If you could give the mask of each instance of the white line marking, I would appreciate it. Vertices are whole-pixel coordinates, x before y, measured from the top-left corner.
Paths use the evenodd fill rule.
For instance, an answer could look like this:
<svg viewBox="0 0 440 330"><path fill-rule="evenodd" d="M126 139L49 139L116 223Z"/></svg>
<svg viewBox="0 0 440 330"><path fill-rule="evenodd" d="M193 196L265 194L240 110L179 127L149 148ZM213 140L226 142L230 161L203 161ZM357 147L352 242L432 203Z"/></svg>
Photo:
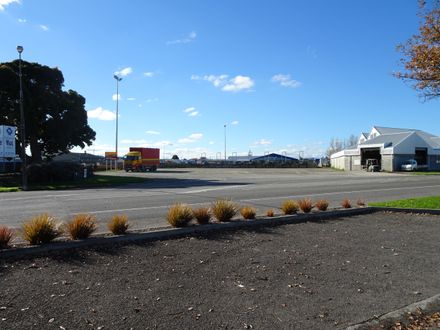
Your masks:
<svg viewBox="0 0 440 330"><path fill-rule="evenodd" d="M210 188L195 190L187 191L180 193L183 194L201 193L212 191L221 190L236 189L244 186L240 185L236 185L234 186L226 186L222 187Z"/></svg>

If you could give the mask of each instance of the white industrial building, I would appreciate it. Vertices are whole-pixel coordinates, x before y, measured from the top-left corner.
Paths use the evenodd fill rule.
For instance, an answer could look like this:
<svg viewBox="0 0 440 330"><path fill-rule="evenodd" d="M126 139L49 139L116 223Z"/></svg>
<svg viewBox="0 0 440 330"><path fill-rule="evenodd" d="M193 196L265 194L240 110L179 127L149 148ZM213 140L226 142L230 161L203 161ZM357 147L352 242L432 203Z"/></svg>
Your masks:
<svg viewBox="0 0 440 330"><path fill-rule="evenodd" d="M331 155L330 160L332 167L349 171L354 170L362 170L365 166L367 159L377 159L381 170L391 172L400 170L402 163L410 159L415 159L419 165L424 165L429 170L440 170L440 137L434 135L420 130L393 128L374 126L370 133L362 133L359 138L357 146L337 152Z"/></svg>

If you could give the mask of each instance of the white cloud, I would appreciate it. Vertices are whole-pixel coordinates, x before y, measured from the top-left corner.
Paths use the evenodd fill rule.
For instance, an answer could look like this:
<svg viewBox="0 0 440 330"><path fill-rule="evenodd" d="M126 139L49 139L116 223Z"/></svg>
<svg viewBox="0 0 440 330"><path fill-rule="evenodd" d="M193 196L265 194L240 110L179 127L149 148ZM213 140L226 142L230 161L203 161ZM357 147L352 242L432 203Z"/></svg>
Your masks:
<svg viewBox="0 0 440 330"><path fill-rule="evenodd" d="M113 94L112 97L113 102L114 101L119 100L121 100L121 95L119 94Z"/></svg>
<svg viewBox="0 0 440 330"><path fill-rule="evenodd" d="M115 120L116 118L116 114L113 112L102 108L102 107L95 108L97 109L87 111L88 118L92 118L100 120L109 121Z"/></svg>
<svg viewBox="0 0 440 330"><path fill-rule="evenodd" d="M6 6L11 5L9 4L15 3L20 4L20 0L0 0L0 11L4 11Z"/></svg>
<svg viewBox="0 0 440 330"><path fill-rule="evenodd" d="M198 111L194 111L188 114L190 115L187 116L191 117L194 117L199 115L199 112Z"/></svg>
<svg viewBox="0 0 440 330"><path fill-rule="evenodd" d="M232 125L238 125L239 123L239 121L235 120L236 121L232 121L231 124Z"/></svg>
<svg viewBox="0 0 440 330"><path fill-rule="evenodd" d="M127 100L130 101L134 101L137 99L133 97L128 97Z"/></svg>
<svg viewBox="0 0 440 330"><path fill-rule="evenodd" d="M216 143L213 141L209 141L209 145L214 145Z"/></svg>
<svg viewBox="0 0 440 330"><path fill-rule="evenodd" d="M189 137L182 138L178 140L178 143L184 144L193 143L202 139L203 138L203 134L201 133L194 133L188 136Z"/></svg>
<svg viewBox="0 0 440 330"><path fill-rule="evenodd" d="M276 74L278 75L274 75L271 79L272 82L279 83L279 84L284 87L295 88L301 87L302 83L293 79L290 78L292 77L288 74Z"/></svg>
<svg viewBox="0 0 440 330"><path fill-rule="evenodd" d="M25 19L20 19L19 17L18 22L21 23L25 23L28 21Z"/></svg>
<svg viewBox="0 0 440 330"><path fill-rule="evenodd" d="M133 145L146 144L149 142L143 139L136 140L128 139L124 139L120 141L120 143L125 144Z"/></svg>
<svg viewBox="0 0 440 330"><path fill-rule="evenodd" d="M45 25L41 24L39 26L41 30L45 31L46 32L50 29Z"/></svg>
<svg viewBox="0 0 440 330"><path fill-rule="evenodd" d="M145 102L148 103L158 102L159 100L160 99L156 97L156 98L147 99Z"/></svg>
<svg viewBox="0 0 440 330"><path fill-rule="evenodd" d="M148 130L147 132L146 130L146 134L153 135L159 135L160 133L160 132L152 130Z"/></svg>
<svg viewBox="0 0 440 330"><path fill-rule="evenodd" d="M175 40L171 41L169 41L166 43L167 45L180 44L185 44L190 43L194 41L195 41L196 37L197 37L197 33L195 31L191 31L189 34L180 39Z"/></svg>
<svg viewBox="0 0 440 330"><path fill-rule="evenodd" d="M189 107L185 109L184 108L183 112L187 113L195 111L196 108L194 107Z"/></svg>
<svg viewBox="0 0 440 330"><path fill-rule="evenodd" d="M153 72L145 72L142 74L146 77L152 77L156 74Z"/></svg>
<svg viewBox="0 0 440 330"><path fill-rule="evenodd" d="M258 146L270 145L273 143L270 141L265 139L261 139L257 141L255 141L252 145L253 147Z"/></svg>
<svg viewBox="0 0 440 330"><path fill-rule="evenodd" d="M250 77L246 76L238 75L230 79L228 75L224 74L220 75L206 75L202 76L194 75L191 76L191 80L201 80L210 82L215 86L213 87L221 88L221 90L229 92L236 92L250 89L255 85L254 81Z"/></svg>
<svg viewBox="0 0 440 330"><path fill-rule="evenodd" d="M117 76L121 77L125 77L132 73L133 71L131 67L127 67L125 68L124 68L120 70L115 72L114 74Z"/></svg>

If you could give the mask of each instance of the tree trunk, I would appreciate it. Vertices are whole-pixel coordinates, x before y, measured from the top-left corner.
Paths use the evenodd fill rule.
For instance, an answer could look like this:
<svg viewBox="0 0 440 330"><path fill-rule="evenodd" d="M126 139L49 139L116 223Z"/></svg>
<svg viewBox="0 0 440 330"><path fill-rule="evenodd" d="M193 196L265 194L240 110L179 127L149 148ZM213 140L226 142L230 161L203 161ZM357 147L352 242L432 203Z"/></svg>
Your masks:
<svg viewBox="0 0 440 330"><path fill-rule="evenodd" d="M30 139L31 158L31 163L37 163L42 161L41 149L40 145L36 136L31 136Z"/></svg>

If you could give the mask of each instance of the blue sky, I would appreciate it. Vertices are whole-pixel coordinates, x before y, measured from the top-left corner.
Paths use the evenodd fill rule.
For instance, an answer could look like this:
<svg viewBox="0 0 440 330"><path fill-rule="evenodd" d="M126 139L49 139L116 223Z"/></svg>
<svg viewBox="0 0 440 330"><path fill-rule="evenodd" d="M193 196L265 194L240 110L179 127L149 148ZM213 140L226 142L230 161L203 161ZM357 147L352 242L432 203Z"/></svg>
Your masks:
<svg viewBox="0 0 440 330"><path fill-rule="evenodd" d="M318 156L324 154L332 137L346 138L350 135L370 130L373 125L381 126L418 128L440 136L440 112L438 101L422 102L411 87L391 76L399 67L400 54L396 50L396 45L406 40L418 30L417 1L406 0L330 1L325 0L295 1L244 0L204 1L200 0L104 1L0 0L0 63L17 59L16 45L23 45L25 60L60 68L65 76L65 89L74 89L86 98L90 126L97 132L95 144L86 151L98 154L115 149L116 80L112 77L115 72L121 74L119 110L119 154L125 153L129 146L161 147L163 156L178 155L182 158L206 156L213 158L224 156L224 125L227 125L227 154L245 155L250 149L255 156L274 151L297 157L301 150L305 156Z"/></svg>

